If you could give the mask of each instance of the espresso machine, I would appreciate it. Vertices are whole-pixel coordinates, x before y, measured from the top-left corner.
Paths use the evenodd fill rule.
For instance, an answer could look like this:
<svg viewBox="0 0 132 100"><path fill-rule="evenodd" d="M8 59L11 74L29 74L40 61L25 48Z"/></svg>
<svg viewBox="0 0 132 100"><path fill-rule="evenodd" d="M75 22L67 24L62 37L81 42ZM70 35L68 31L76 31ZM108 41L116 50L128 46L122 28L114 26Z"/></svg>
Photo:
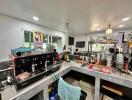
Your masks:
<svg viewBox="0 0 132 100"><path fill-rule="evenodd" d="M13 76L15 77L13 77L15 82L15 86L17 90L20 90L29 85L41 79L45 76L47 76L53 73L58 70L59 70L60 66L62 65L58 63L54 63L56 59L58 62L57 55L56 53L47 53L45 54L41 54L33 55L22 57L17 57L14 61L14 71Z"/></svg>

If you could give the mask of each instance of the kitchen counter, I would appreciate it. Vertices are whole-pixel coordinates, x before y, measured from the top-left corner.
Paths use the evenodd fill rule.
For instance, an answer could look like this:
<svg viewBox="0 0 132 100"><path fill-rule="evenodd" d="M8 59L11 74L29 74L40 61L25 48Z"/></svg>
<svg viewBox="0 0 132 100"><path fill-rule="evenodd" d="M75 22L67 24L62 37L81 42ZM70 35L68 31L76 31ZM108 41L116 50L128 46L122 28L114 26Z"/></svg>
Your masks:
<svg viewBox="0 0 132 100"><path fill-rule="evenodd" d="M81 67L80 68L81 64L79 64L73 61L69 62L70 63L65 62L63 63L61 69L60 67L59 71L55 72L54 74L60 77L66 74L70 71L72 70L88 75L95 77L95 98L93 99L98 100L99 100L100 96L100 82L101 80L105 80L111 82L127 87L132 88L132 76L120 74L117 72L118 73L107 74L100 72L95 71L88 69L85 67ZM14 86L8 88L1 92L2 96L2 100L27 100L29 99L38 93L43 90L43 94L44 100L48 100L48 87L52 82L53 84L54 80L52 78L53 75L48 75L50 76L45 77L42 79L27 87L22 90L18 91L17 92L15 88L14 87Z"/></svg>

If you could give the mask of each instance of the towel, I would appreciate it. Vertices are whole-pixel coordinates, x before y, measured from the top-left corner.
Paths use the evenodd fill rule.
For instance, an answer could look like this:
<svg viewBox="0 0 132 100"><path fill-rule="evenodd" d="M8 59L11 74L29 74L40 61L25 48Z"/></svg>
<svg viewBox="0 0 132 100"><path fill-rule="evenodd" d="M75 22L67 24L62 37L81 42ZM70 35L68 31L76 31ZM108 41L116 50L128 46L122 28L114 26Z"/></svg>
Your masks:
<svg viewBox="0 0 132 100"><path fill-rule="evenodd" d="M80 100L81 90L81 88L80 87L76 87L71 85L67 83L60 77L59 79L58 88L58 94L62 100Z"/></svg>

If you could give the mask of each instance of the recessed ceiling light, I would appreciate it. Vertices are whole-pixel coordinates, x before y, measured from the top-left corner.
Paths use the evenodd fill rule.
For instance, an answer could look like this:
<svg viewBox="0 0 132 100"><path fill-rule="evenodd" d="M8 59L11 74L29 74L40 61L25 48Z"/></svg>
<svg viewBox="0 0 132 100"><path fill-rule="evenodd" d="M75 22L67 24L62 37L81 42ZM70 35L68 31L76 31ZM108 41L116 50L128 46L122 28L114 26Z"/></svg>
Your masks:
<svg viewBox="0 0 132 100"><path fill-rule="evenodd" d="M98 28L95 30L99 31L102 29Z"/></svg>
<svg viewBox="0 0 132 100"><path fill-rule="evenodd" d="M38 17L34 16L33 15L33 20L38 21L40 19Z"/></svg>
<svg viewBox="0 0 132 100"><path fill-rule="evenodd" d="M129 20L130 18L131 17L126 17L121 20L124 21L124 22Z"/></svg>
<svg viewBox="0 0 132 100"><path fill-rule="evenodd" d="M96 24L93 25L98 26L97 22Z"/></svg>
<svg viewBox="0 0 132 100"><path fill-rule="evenodd" d="M125 26L126 25L119 25L119 28L121 28Z"/></svg>

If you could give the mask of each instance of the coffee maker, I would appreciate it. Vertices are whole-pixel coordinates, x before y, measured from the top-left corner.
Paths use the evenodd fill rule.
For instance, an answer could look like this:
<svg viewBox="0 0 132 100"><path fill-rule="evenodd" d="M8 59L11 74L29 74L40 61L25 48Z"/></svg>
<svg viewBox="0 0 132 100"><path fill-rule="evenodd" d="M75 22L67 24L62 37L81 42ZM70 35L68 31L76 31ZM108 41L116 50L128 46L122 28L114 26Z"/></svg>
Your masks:
<svg viewBox="0 0 132 100"><path fill-rule="evenodd" d="M39 80L43 78L43 77L48 75L58 70L59 70L60 66L59 64L54 65L54 61L57 55L55 54L57 53L48 53L44 54L41 54L33 55L22 57L17 57L14 61L14 73L13 73L15 84L16 89L19 90Z"/></svg>

